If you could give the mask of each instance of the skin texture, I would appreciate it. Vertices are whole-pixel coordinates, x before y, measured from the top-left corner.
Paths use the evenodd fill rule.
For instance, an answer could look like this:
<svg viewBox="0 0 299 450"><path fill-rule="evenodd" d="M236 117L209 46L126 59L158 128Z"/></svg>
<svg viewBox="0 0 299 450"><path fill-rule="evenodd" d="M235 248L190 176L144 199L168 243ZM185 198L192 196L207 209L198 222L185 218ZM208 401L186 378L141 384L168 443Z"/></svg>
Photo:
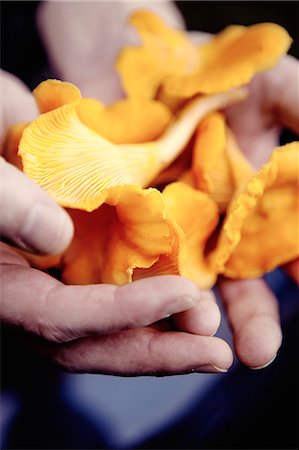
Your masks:
<svg viewBox="0 0 299 450"><path fill-rule="evenodd" d="M48 50L49 58L61 79L67 80L79 86L83 96L91 96L99 99L105 103L109 103L118 99L123 95L119 79L114 68L115 59L123 45L135 45L140 42L136 32L131 27L125 26L129 16L135 9L149 9L159 14L173 26L183 28L184 24L182 18L173 3L167 1L159 2L119 2L111 1L107 2L55 2L43 2L38 12L38 23L41 35Z"/></svg>
<svg viewBox="0 0 299 450"><path fill-rule="evenodd" d="M212 336L217 331L220 321L220 313L212 295L200 292L196 285L189 280L173 276L159 277L139 281L127 286L119 287L110 285L66 286L43 272L30 268L28 264L14 249L3 242L0 249L1 279L1 302L0 311L2 323L16 328L24 334L23 338L40 353L48 357L64 369L73 372L107 373L128 376L136 375L185 373L193 371L212 372L226 371L232 363L233 358L231 349L223 340ZM14 246L44 254L52 254L63 250L69 243L73 234L73 225L68 215L38 186L0 156L1 190L1 205L0 228L3 241L10 241ZM14 123L33 119L37 113L31 95L18 79L2 71L0 75L9 95L4 101L2 130ZM174 320L165 319L171 315Z"/></svg>
<svg viewBox="0 0 299 450"><path fill-rule="evenodd" d="M283 128L288 128L298 135L299 131L298 102L299 100L298 77L298 61L294 58L288 55L281 59L274 68L256 76L249 85L249 93L248 97L242 104L236 105L228 109L226 113L229 124L236 135L241 148L252 163L257 168L267 161L274 147L278 146L279 136Z"/></svg>
<svg viewBox="0 0 299 450"><path fill-rule="evenodd" d="M240 146L253 165L258 168L267 160L273 148L277 146L279 141L279 136L283 128L287 128L299 135L299 125L298 106L299 100L298 77L299 64L297 60L287 55L272 69L255 77L249 87L249 95L243 104L233 106L227 110L228 122L237 137ZM266 361L272 362L281 344L282 337L279 322L279 317L276 299L263 280L251 280L239 281L221 280L220 285L220 290L234 334L235 350L237 355L242 362L252 368L258 368L267 365ZM299 261L298 259L284 266L284 270L298 283L299 279ZM242 308L238 306L237 298L241 299Z"/></svg>
<svg viewBox="0 0 299 450"><path fill-rule="evenodd" d="M186 373L192 371L223 371L232 365L232 352L227 344L213 335L219 326L220 313L211 294L202 293L188 280L177 277L161 277L139 281L123 288L108 286L65 286L47 275L30 268L26 262L9 247L3 244L1 256L4 292L2 296L1 317L4 322L22 329L37 351L49 357L63 368L73 372L111 373L121 375ZM82 11L67 2L42 2L38 17L43 39L58 77L76 83L85 95L91 95L103 101L109 102L122 96L119 80L114 73L112 59L124 42L128 43L128 33L123 20L132 9L127 2L118 4L118 16L113 15L107 3L92 2L88 14L98 19L93 21L82 20L79 33L77 24ZM287 56L272 70L256 76L250 87L250 94L245 104L228 109L227 116L242 148L255 165L259 166L276 144L281 127L286 126L298 132L298 118L296 104L298 62ZM276 299L262 280L237 281L221 280L219 286L234 335L235 352L243 363L252 368L264 367L274 359L281 344L281 333ZM51 246L55 240L55 251L64 249L72 237L72 225L68 217L41 191L22 174L2 161L0 168L7 184L12 183L19 187L13 192L4 191L1 201L9 210L19 198L33 198L32 204L27 203L26 210L12 209L2 216L1 228L5 230L4 238L22 247L32 248L42 253L50 253L54 250ZM20 83L7 74L3 74L5 82L10 83L10 97L4 103L2 135L9 124L32 118L36 112L31 96ZM49 207L47 215L41 215L38 229L32 217L24 237L21 232L26 224L26 219L37 199ZM47 241L43 235L33 242L29 238L45 226L48 236L56 219L63 223L58 234ZM115 34L111 31L111 45L107 48L107 24L112 18L115 28L124 30ZM166 16L181 23L177 13L171 6ZM9 232L13 217L17 221L13 233ZM77 63L73 66L68 57L70 48L74 49L71 60ZM166 2L163 7L165 13L168 7ZM173 313L171 320L164 318ZM69 18L64 24L63 16ZM103 27L99 26L105 16ZM105 14L100 10L107 7Z"/></svg>

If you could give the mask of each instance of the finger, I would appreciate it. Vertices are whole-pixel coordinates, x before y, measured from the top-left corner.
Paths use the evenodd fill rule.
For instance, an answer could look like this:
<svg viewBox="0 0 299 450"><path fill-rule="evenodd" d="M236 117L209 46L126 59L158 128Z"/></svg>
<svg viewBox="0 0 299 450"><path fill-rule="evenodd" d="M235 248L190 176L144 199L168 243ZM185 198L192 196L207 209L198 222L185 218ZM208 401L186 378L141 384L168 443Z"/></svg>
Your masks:
<svg viewBox="0 0 299 450"><path fill-rule="evenodd" d="M42 351L49 356L63 368L71 372L96 373L131 376L142 375L164 375L194 372L226 372L231 365L233 360L232 352L227 343L220 339L215 337L198 336L182 332L161 332L151 327L147 327L99 337L79 339L66 344L53 344L47 347L43 346Z"/></svg>
<svg viewBox="0 0 299 450"><path fill-rule="evenodd" d="M263 280L258 279L256 280L222 280L220 283L220 289L224 303L226 307L229 320L233 329L235 349L237 355L241 362L250 367L257 369L267 366L274 359L281 344L282 336L279 319L278 306L277 302L274 296Z"/></svg>
<svg viewBox="0 0 299 450"><path fill-rule="evenodd" d="M3 320L49 340L57 342L68 341L76 338L93 334L106 334L130 328L145 326L173 314L192 307L197 303L200 295L197 287L189 280L175 276L165 276L142 280L120 287L109 285L66 286L46 274L27 267L5 264L2 268L1 274L3 283L1 312Z"/></svg>
<svg viewBox="0 0 299 450"><path fill-rule="evenodd" d="M294 57L287 55L283 58L282 58L275 68L266 73L268 87L265 92L269 109L275 113L279 123L297 133L299 133L299 118L298 111L299 89L298 81L299 63Z"/></svg>
<svg viewBox="0 0 299 450"><path fill-rule="evenodd" d="M272 106L266 105L265 95L269 87L265 73L256 76L248 86L249 94L245 101L239 104L233 105L226 109L226 114L229 125L237 138L238 144L250 162L258 169L268 160L273 150L277 145L280 131L280 127L273 115Z"/></svg>
<svg viewBox="0 0 299 450"><path fill-rule="evenodd" d="M219 327L221 319L220 311L217 305L215 297L212 291L201 291L200 299L196 307L173 316L172 320L178 329L191 333L206 336L211 336L215 334Z"/></svg>
<svg viewBox="0 0 299 450"><path fill-rule="evenodd" d="M299 284L299 258L296 259L285 265L283 267L286 273L298 284Z"/></svg>
<svg viewBox="0 0 299 450"><path fill-rule="evenodd" d="M188 34L188 36L195 45L201 45L205 44L210 41L213 37L213 34L205 32L193 31L189 31Z"/></svg>
<svg viewBox="0 0 299 450"><path fill-rule="evenodd" d="M246 100L240 104L231 106L226 110L226 114L229 125L235 134L242 150L253 165L258 168L268 160L274 148L278 145L279 135L281 131L281 127L286 127L298 133L299 133L298 101L299 97L298 77L299 63L295 58L287 55L272 69L255 76L249 85L249 94Z"/></svg>
<svg viewBox="0 0 299 450"><path fill-rule="evenodd" d="M27 178L24 174L0 157L1 196L0 201L1 214L0 219L0 229L1 237L4 237L18 246L23 249L40 253L53 254L63 251L70 242L73 235L73 225L71 220L67 213L54 202L48 194L43 191L40 187Z"/></svg>

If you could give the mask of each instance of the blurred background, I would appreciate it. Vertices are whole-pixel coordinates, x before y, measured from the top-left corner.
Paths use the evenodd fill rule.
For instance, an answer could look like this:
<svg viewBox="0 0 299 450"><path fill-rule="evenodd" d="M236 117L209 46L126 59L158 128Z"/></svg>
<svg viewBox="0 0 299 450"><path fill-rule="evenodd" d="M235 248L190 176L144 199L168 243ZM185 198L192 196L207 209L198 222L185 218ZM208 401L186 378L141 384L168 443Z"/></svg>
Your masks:
<svg viewBox="0 0 299 450"><path fill-rule="evenodd" d="M176 4L184 18L188 29L214 33L218 32L230 24L239 24L248 25L260 22L272 22L280 24L287 29L294 41L289 53L295 56L299 56L298 27L299 6L298 1L177 1ZM48 64L45 50L40 40L35 23L35 12L39 5L39 1L1 1L1 67L17 75L32 89L41 81L52 74Z"/></svg>
<svg viewBox="0 0 299 450"><path fill-rule="evenodd" d="M246 369L236 361L228 376L201 374L156 378L144 377L133 379L95 375L72 375L63 373L35 355L23 346L19 337L2 328L1 401L0 427L1 431L1 448L13 449L115 448L170 449L298 449L298 392L297 388L298 368L298 290L282 271L278 270L265 277L279 299L284 336L284 341L277 360L267 368L259 372ZM1 67L21 78L31 90L41 81L55 75L48 63L47 56L38 34L35 22L35 14L40 2L16 1L1 1ZM176 3L185 19L188 29L216 33L229 24L242 24L247 25L259 22L275 22L286 28L294 41L290 53L298 58L298 21L299 3L295 1L184 1ZM223 319L219 334L231 342L231 337L228 326Z"/></svg>

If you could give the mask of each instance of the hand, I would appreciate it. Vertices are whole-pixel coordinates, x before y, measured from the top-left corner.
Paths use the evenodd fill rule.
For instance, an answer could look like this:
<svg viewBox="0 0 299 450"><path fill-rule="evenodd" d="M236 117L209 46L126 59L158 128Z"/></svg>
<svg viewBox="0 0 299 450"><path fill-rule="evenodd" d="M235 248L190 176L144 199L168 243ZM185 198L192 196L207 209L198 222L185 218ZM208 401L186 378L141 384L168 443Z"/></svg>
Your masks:
<svg viewBox="0 0 299 450"><path fill-rule="evenodd" d="M229 124L235 133L241 149L245 152L249 160L258 168L267 160L271 152L278 144L282 127L286 127L299 134L298 103L298 75L299 63L293 58L287 55L273 69L256 76L249 87L249 95L246 101L230 108L226 112ZM266 366L274 359L281 344L282 337L281 333L277 301L271 291L263 280L232 281L227 279L220 282L220 290L234 334L235 349L238 357L243 363L252 368L258 368ZM286 266L287 271L298 283L299 275L299 259Z"/></svg>
<svg viewBox="0 0 299 450"><path fill-rule="evenodd" d="M228 345L220 339L212 336L217 330L220 320L219 310L211 294L199 292L198 288L189 280L173 276L159 277L140 281L121 287L109 285L67 286L47 274L31 268L25 260L11 247L2 242L0 250L1 278L1 322L22 331L29 342L39 351L67 370L77 372L109 373L122 375L183 373L193 371L225 371L232 364L232 354ZM3 238L26 250L47 254L62 252L72 239L73 227L70 218L43 190L28 179L24 174L0 157L0 168L3 184L1 203L0 230ZM10 97L4 101L4 107L11 99L10 108L4 109L4 123L15 123L13 111L23 110L24 114L23 120L34 113L32 99L25 88L13 77L1 72L2 77L9 88L4 94L9 93ZM172 319L162 320L172 314Z"/></svg>
<svg viewBox="0 0 299 450"><path fill-rule="evenodd" d="M183 21L173 2L168 1L158 2L144 2L118 2L117 7L111 2L59 2L45 1L40 4L37 18L40 34L45 44L48 56L53 68L60 79L71 82L80 88L83 96L97 98L106 104L118 100L123 96L119 78L114 68L115 60L119 52L124 45L133 45L139 43L139 38L132 28L127 26L127 20L133 11L139 9L149 9L155 11L172 25L183 29Z"/></svg>
<svg viewBox="0 0 299 450"><path fill-rule="evenodd" d="M34 337L29 340L37 351L50 358L64 369L73 372L105 373L123 375L169 374L196 371L218 372L220 367L224 372L232 363L232 355L229 346L219 338L208 336L216 331L219 323L219 313L213 299L200 294L197 288L189 281L180 277L166 276L143 280L121 287L109 285L66 286L43 272L30 268L26 262L4 243L1 250L2 276L3 289L2 293L1 320L24 331L27 338ZM177 331L166 321L150 325L172 314L176 314L173 319L183 331ZM191 334L196 325L196 331L202 335Z"/></svg>
<svg viewBox="0 0 299 450"><path fill-rule="evenodd" d="M37 117L38 113L37 107L34 99L29 90L25 88L23 83L18 78L11 74L0 69L1 93L1 109L0 132L0 155L3 151L2 146L6 131L9 127L15 123L20 123L33 120Z"/></svg>
<svg viewBox="0 0 299 450"><path fill-rule="evenodd" d="M280 134L283 128L287 128L298 134L299 130L298 103L299 99L298 86L298 76L299 64L297 60L291 56L285 55L273 69L266 71L255 76L249 86L249 94L246 100L227 109L226 114L228 122L237 137L241 149L256 168L259 168L263 163L267 161L273 149L279 145L279 140Z"/></svg>
<svg viewBox="0 0 299 450"><path fill-rule="evenodd" d="M99 26L99 20L105 16L98 11L103 7L102 3L93 6L96 26L90 26L90 22L83 21L82 34L88 22L89 32L84 34L85 40L80 39L74 46L72 29L80 14L78 9L72 11L74 17L67 28L63 29L65 36L64 42L72 42L68 47L74 49L77 67L73 67L57 52L62 41L50 26L53 15L57 16L54 10L59 4L60 14L68 14L66 3L45 2L41 8L39 16L40 28L57 72L79 86L85 95L91 95L103 101L114 101L122 95L118 79L115 74L113 62L120 48L128 43L128 38L133 39L125 25L124 19L132 7L138 8L138 4L122 7L116 20L114 16L109 22L109 11L113 14L114 9L106 5L106 21L103 28ZM250 86L250 94L247 101L228 110L227 115L230 125L236 134L241 147L256 166L260 166L277 144L281 125L285 125L298 131L297 106L298 102L295 95L297 91L297 61L287 56L272 70L256 76ZM235 348L238 357L247 366L256 368L265 366L274 358L281 343L281 333L277 303L274 295L262 280L236 281L222 280L219 285L234 334ZM166 3L167 19L181 24L177 11L168 9L170 4ZM196 33L191 37L197 42L203 42L209 39L209 34ZM109 49L102 43L106 42L111 23L116 27L111 35ZM161 3L156 6L158 13L163 14L163 11L159 10ZM115 39L115 29L121 30ZM108 25L108 34L102 33ZM84 53L84 48L89 48L88 52ZM62 33L62 27L57 25Z"/></svg>

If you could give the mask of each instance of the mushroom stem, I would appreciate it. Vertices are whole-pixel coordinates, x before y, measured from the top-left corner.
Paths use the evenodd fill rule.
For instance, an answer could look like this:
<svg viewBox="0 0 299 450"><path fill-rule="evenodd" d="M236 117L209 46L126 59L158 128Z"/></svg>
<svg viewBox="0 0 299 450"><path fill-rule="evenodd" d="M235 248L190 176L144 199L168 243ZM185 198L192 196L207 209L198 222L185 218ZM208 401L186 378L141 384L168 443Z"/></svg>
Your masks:
<svg viewBox="0 0 299 450"><path fill-rule="evenodd" d="M234 103L244 100L247 94L247 90L244 86L225 92L214 95L202 96L198 96L192 100L190 102L178 115L166 131L156 142L159 147L159 156L160 162L163 168L167 166L175 160L187 144L200 121L209 113L216 110L222 109Z"/></svg>

